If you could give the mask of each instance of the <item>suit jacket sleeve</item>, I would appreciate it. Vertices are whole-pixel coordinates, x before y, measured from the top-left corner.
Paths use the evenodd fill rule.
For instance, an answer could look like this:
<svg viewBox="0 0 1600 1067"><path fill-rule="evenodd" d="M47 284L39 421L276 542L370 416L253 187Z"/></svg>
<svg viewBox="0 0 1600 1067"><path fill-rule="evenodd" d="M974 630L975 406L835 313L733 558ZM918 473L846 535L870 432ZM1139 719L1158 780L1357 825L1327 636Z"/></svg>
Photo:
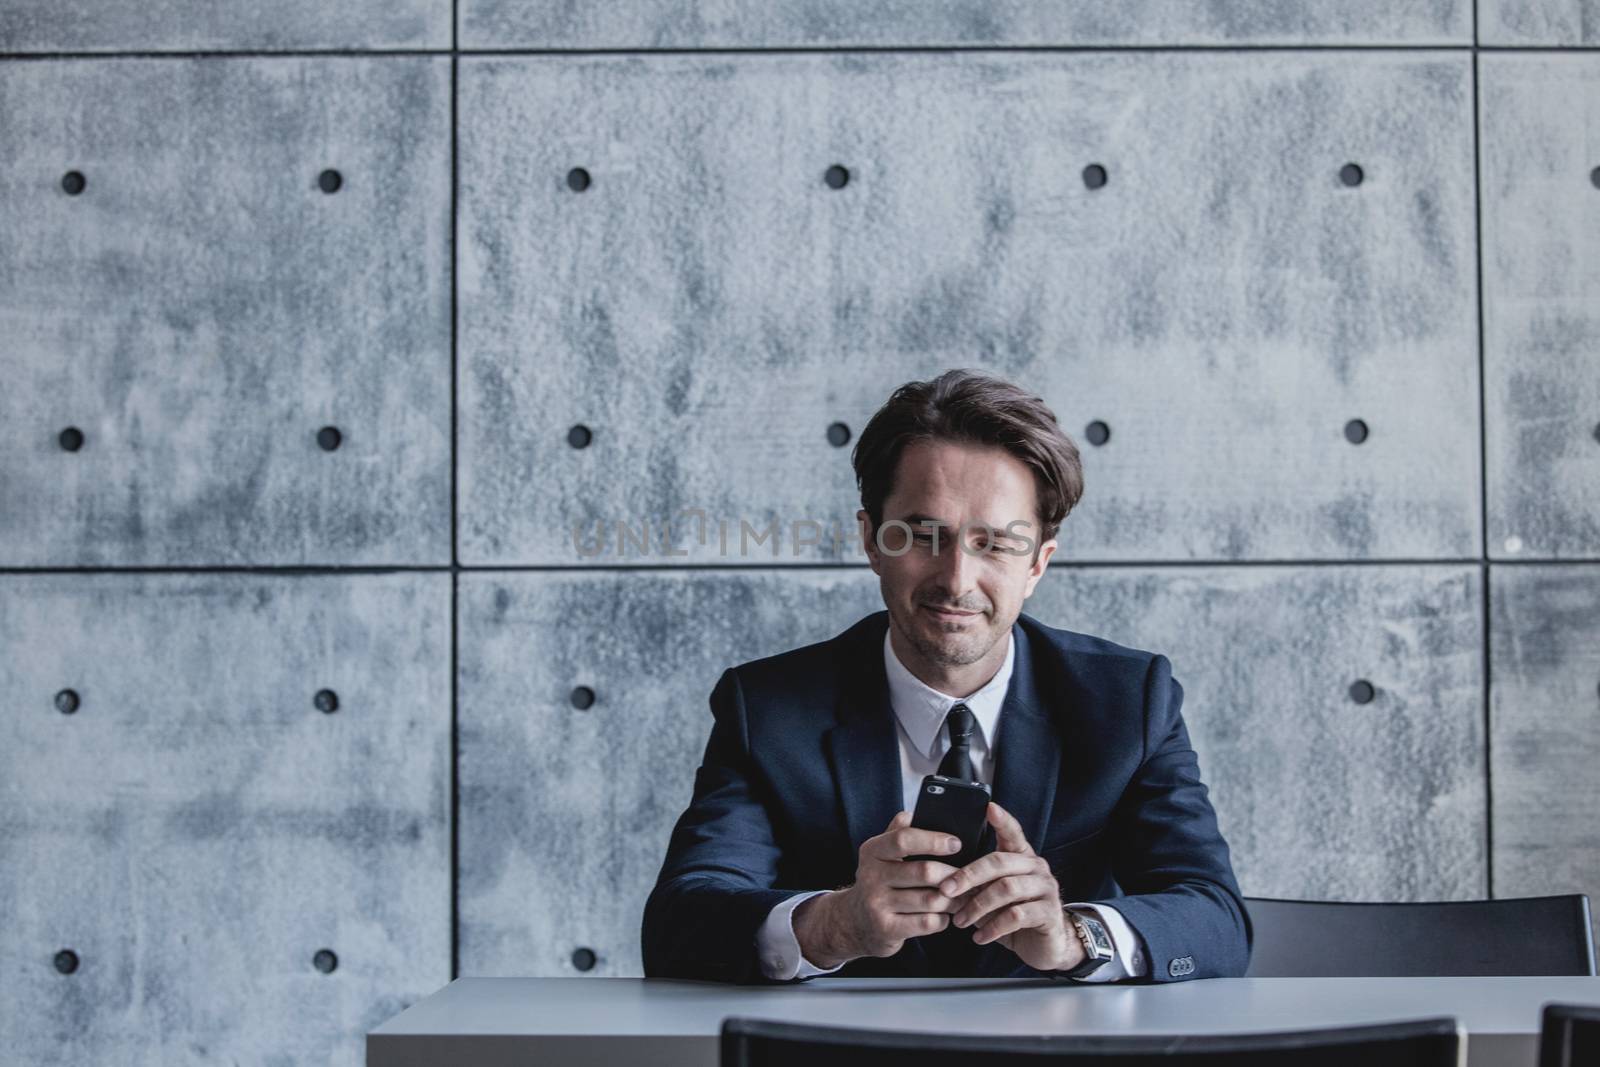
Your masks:
<svg viewBox="0 0 1600 1067"><path fill-rule="evenodd" d="M642 927L643 966L646 977L669 977L756 983L772 982L762 972L756 948L756 933L773 908L796 891L774 888L779 853L763 798L763 787L750 756L744 699L736 672L730 668L723 673L710 697L713 724L701 765L697 768L691 802L673 827L661 873L645 904Z"/></svg>
<svg viewBox="0 0 1600 1067"><path fill-rule="evenodd" d="M1112 874L1126 895L1096 902L1117 908L1145 943L1149 975L1136 981L1161 983L1191 978L1243 976L1248 968L1252 931L1228 854L1181 713L1182 687L1172 676L1168 658L1156 653L1147 671L1144 713L1145 757L1115 809L1108 830L1113 851Z"/></svg>

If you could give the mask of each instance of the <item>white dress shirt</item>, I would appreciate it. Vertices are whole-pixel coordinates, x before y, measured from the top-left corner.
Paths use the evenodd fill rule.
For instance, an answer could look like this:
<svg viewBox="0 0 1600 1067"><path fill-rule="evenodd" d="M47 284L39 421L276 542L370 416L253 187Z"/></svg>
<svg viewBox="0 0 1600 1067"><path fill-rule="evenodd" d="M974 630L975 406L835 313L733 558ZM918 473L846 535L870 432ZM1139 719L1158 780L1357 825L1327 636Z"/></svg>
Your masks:
<svg viewBox="0 0 1600 1067"><path fill-rule="evenodd" d="M992 786L994 759L990 739L996 736L999 716L1013 670L1015 651L1013 636L1008 633L1006 658L997 672L982 688L963 698L952 697L927 686L900 662L885 631L883 654L892 708L897 722L904 811L913 812L924 775L936 773L950 742L944 720L954 703L966 703L976 722L969 747L973 769L979 780ZM776 905L757 931L756 944L764 975L773 979L786 980L830 973L845 964L827 969L818 968L802 956L793 927L792 912L803 900L832 890L799 892ZM1146 974L1141 941L1117 909L1102 905L1073 903L1099 916L1112 940L1117 955L1082 981L1107 982Z"/></svg>

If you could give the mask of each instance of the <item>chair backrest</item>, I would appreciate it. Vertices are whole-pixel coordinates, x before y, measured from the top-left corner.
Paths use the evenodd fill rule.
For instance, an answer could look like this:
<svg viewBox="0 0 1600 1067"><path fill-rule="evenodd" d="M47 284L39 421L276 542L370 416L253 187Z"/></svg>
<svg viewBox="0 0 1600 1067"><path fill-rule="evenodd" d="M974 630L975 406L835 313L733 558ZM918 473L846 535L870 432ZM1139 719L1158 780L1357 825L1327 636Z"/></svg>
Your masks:
<svg viewBox="0 0 1600 1067"><path fill-rule="evenodd" d="M1596 975L1595 945L1588 898L1582 894L1475 901L1410 903L1346 903L1244 898L1253 933L1249 977L1343 976L1348 977L1561 975L1590 976Z"/></svg>
<svg viewBox="0 0 1600 1067"><path fill-rule="evenodd" d="M1600 1063L1600 1006L1587 1006L1551 1003L1543 1006L1538 1067L1581 1067Z"/></svg>
<svg viewBox="0 0 1600 1067"><path fill-rule="evenodd" d="M1350 1067L1465 1067L1465 1043L1456 1019L1443 1017L1359 1027L1230 1035L978 1035L852 1029L732 1017L723 1020L720 1048L720 1067L926 1067L942 1054L990 1067Z"/></svg>

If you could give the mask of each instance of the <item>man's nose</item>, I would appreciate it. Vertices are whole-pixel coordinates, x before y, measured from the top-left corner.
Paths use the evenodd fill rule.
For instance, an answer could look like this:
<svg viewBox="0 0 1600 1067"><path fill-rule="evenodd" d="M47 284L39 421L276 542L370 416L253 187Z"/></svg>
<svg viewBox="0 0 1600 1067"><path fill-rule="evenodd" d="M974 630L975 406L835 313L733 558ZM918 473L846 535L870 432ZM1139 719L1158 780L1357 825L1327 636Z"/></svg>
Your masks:
<svg viewBox="0 0 1600 1067"><path fill-rule="evenodd" d="M940 592L951 600L943 606L954 607L970 588L975 571L976 559L952 536L941 539L935 559L941 587Z"/></svg>

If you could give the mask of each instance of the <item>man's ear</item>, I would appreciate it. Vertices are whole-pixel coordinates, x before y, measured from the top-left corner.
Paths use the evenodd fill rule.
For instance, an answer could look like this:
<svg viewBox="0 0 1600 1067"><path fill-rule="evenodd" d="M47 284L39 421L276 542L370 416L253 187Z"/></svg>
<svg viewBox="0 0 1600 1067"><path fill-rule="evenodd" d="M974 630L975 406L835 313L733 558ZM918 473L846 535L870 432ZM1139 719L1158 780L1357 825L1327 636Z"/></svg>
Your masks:
<svg viewBox="0 0 1600 1067"><path fill-rule="evenodd" d="M1057 539L1053 538L1039 545L1037 556L1030 569L1030 573L1024 589L1023 598L1027 599L1032 593L1046 572L1047 565L1058 545Z"/></svg>
<svg viewBox="0 0 1600 1067"><path fill-rule="evenodd" d="M856 515L861 534L863 546L872 570L881 576L880 566L881 562L875 541L875 532L872 528L870 517L864 509L858 509Z"/></svg>

